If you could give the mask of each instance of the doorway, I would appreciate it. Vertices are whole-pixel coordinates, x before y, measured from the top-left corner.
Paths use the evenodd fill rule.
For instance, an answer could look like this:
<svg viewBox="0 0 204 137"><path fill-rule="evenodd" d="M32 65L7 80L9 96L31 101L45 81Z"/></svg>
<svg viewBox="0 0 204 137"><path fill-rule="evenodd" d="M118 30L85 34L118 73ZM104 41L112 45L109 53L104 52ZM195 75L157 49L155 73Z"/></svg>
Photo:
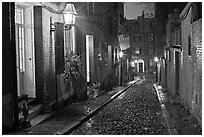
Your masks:
<svg viewBox="0 0 204 137"><path fill-rule="evenodd" d="M137 62L137 72L142 73L144 73L144 60L143 59L139 59Z"/></svg>
<svg viewBox="0 0 204 137"><path fill-rule="evenodd" d="M175 94L178 95L179 95L179 52L177 51L175 51Z"/></svg>
<svg viewBox="0 0 204 137"><path fill-rule="evenodd" d="M15 19L16 39L16 55L17 75L18 95L20 97L27 94L28 98L36 98L35 85L35 60L34 41L34 35L33 16L33 7L29 7L23 8L21 7L17 4L15 8Z"/></svg>
<svg viewBox="0 0 204 137"><path fill-rule="evenodd" d="M143 64L141 63L139 63L139 73L142 73L143 71Z"/></svg>
<svg viewBox="0 0 204 137"><path fill-rule="evenodd" d="M93 35L86 35L86 76L87 82L91 82L89 81L93 80L94 64L94 44L93 46L94 42Z"/></svg>

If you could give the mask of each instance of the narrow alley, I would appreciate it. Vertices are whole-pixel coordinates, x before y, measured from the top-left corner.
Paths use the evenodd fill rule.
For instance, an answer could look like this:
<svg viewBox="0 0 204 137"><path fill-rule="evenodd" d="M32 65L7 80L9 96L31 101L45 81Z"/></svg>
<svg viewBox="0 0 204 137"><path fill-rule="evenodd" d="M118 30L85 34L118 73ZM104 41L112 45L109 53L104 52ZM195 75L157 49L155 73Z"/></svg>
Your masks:
<svg viewBox="0 0 204 137"><path fill-rule="evenodd" d="M23 2L2 2L2 56L2 135L9 135L202 135L202 2L96 2L92 1L76 2Z"/></svg>

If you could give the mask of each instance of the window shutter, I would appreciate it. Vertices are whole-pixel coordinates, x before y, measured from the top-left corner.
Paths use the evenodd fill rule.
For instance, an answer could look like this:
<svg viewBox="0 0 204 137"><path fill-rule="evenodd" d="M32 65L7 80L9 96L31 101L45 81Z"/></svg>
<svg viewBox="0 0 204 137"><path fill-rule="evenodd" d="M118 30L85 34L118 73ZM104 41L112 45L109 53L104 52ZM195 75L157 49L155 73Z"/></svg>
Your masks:
<svg viewBox="0 0 204 137"><path fill-rule="evenodd" d="M56 74L60 74L63 73L64 69L64 31L63 33L64 25L61 23L55 23L56 28L55 35L55 64Z"/></svg>

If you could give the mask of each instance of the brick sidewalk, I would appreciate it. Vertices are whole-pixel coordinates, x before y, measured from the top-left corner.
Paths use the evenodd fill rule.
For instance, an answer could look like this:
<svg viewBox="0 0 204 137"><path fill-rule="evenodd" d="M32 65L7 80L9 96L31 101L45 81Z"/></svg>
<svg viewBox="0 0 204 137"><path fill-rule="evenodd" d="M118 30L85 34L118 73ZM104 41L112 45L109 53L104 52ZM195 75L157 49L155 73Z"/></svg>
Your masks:
<svg viewBox="0 0 204 137"><path fill-rule="evenodd" d="M160 98L161 102L165 108L166 112L168 112L169 113L165 115L169 118L167 118L167 121L170 121L166 123L169 124L169 128L170 130L172 129L177 132L178 135L202 135L202 129L198 124L198 122L195 117L191 113L190 115L190 111L180 104L179 98L171 95L170 94L168 91L161 86L159 85L155 85L157 86L159 90Z"/></svg>
<svg viewBox="0 0 204 137"><path fill-rule="evenodd" d="M132 83L128 85L130 86L125 87L117 87L112 91L106 92L98 97L94 99L89 99L85 101L67 106L60 110L56 112L46 120L39 124L28 129L23 131L19 131L14 133L10 133L10 135L50 135L63 134L68 132L74 129L87 119L91 117L94 113L104 105L113 99L113 95L114 96L130 87L133 83Z"/></svg>

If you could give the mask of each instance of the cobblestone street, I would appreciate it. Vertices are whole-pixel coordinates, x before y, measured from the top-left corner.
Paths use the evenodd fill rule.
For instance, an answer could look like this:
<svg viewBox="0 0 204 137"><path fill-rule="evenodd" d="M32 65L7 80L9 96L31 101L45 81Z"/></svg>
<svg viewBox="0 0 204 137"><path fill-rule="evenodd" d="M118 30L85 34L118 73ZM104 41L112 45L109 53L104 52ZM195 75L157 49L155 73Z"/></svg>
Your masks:
<svg viewBox="0 0 204 137"><path fill-rule="evenodd" d="M148 80L140 80L140 82L134 85L122 94L116 99L101 110L100 112L83 124L76 130L71 133L73 135L77 135L77 134L81 135L83 134L96 135L100 134L105 135L126 135L130 134L149 135L164 135L169 134L164 119L162 115L161 109L156 92L152 85L152 81Z"/></svg>

